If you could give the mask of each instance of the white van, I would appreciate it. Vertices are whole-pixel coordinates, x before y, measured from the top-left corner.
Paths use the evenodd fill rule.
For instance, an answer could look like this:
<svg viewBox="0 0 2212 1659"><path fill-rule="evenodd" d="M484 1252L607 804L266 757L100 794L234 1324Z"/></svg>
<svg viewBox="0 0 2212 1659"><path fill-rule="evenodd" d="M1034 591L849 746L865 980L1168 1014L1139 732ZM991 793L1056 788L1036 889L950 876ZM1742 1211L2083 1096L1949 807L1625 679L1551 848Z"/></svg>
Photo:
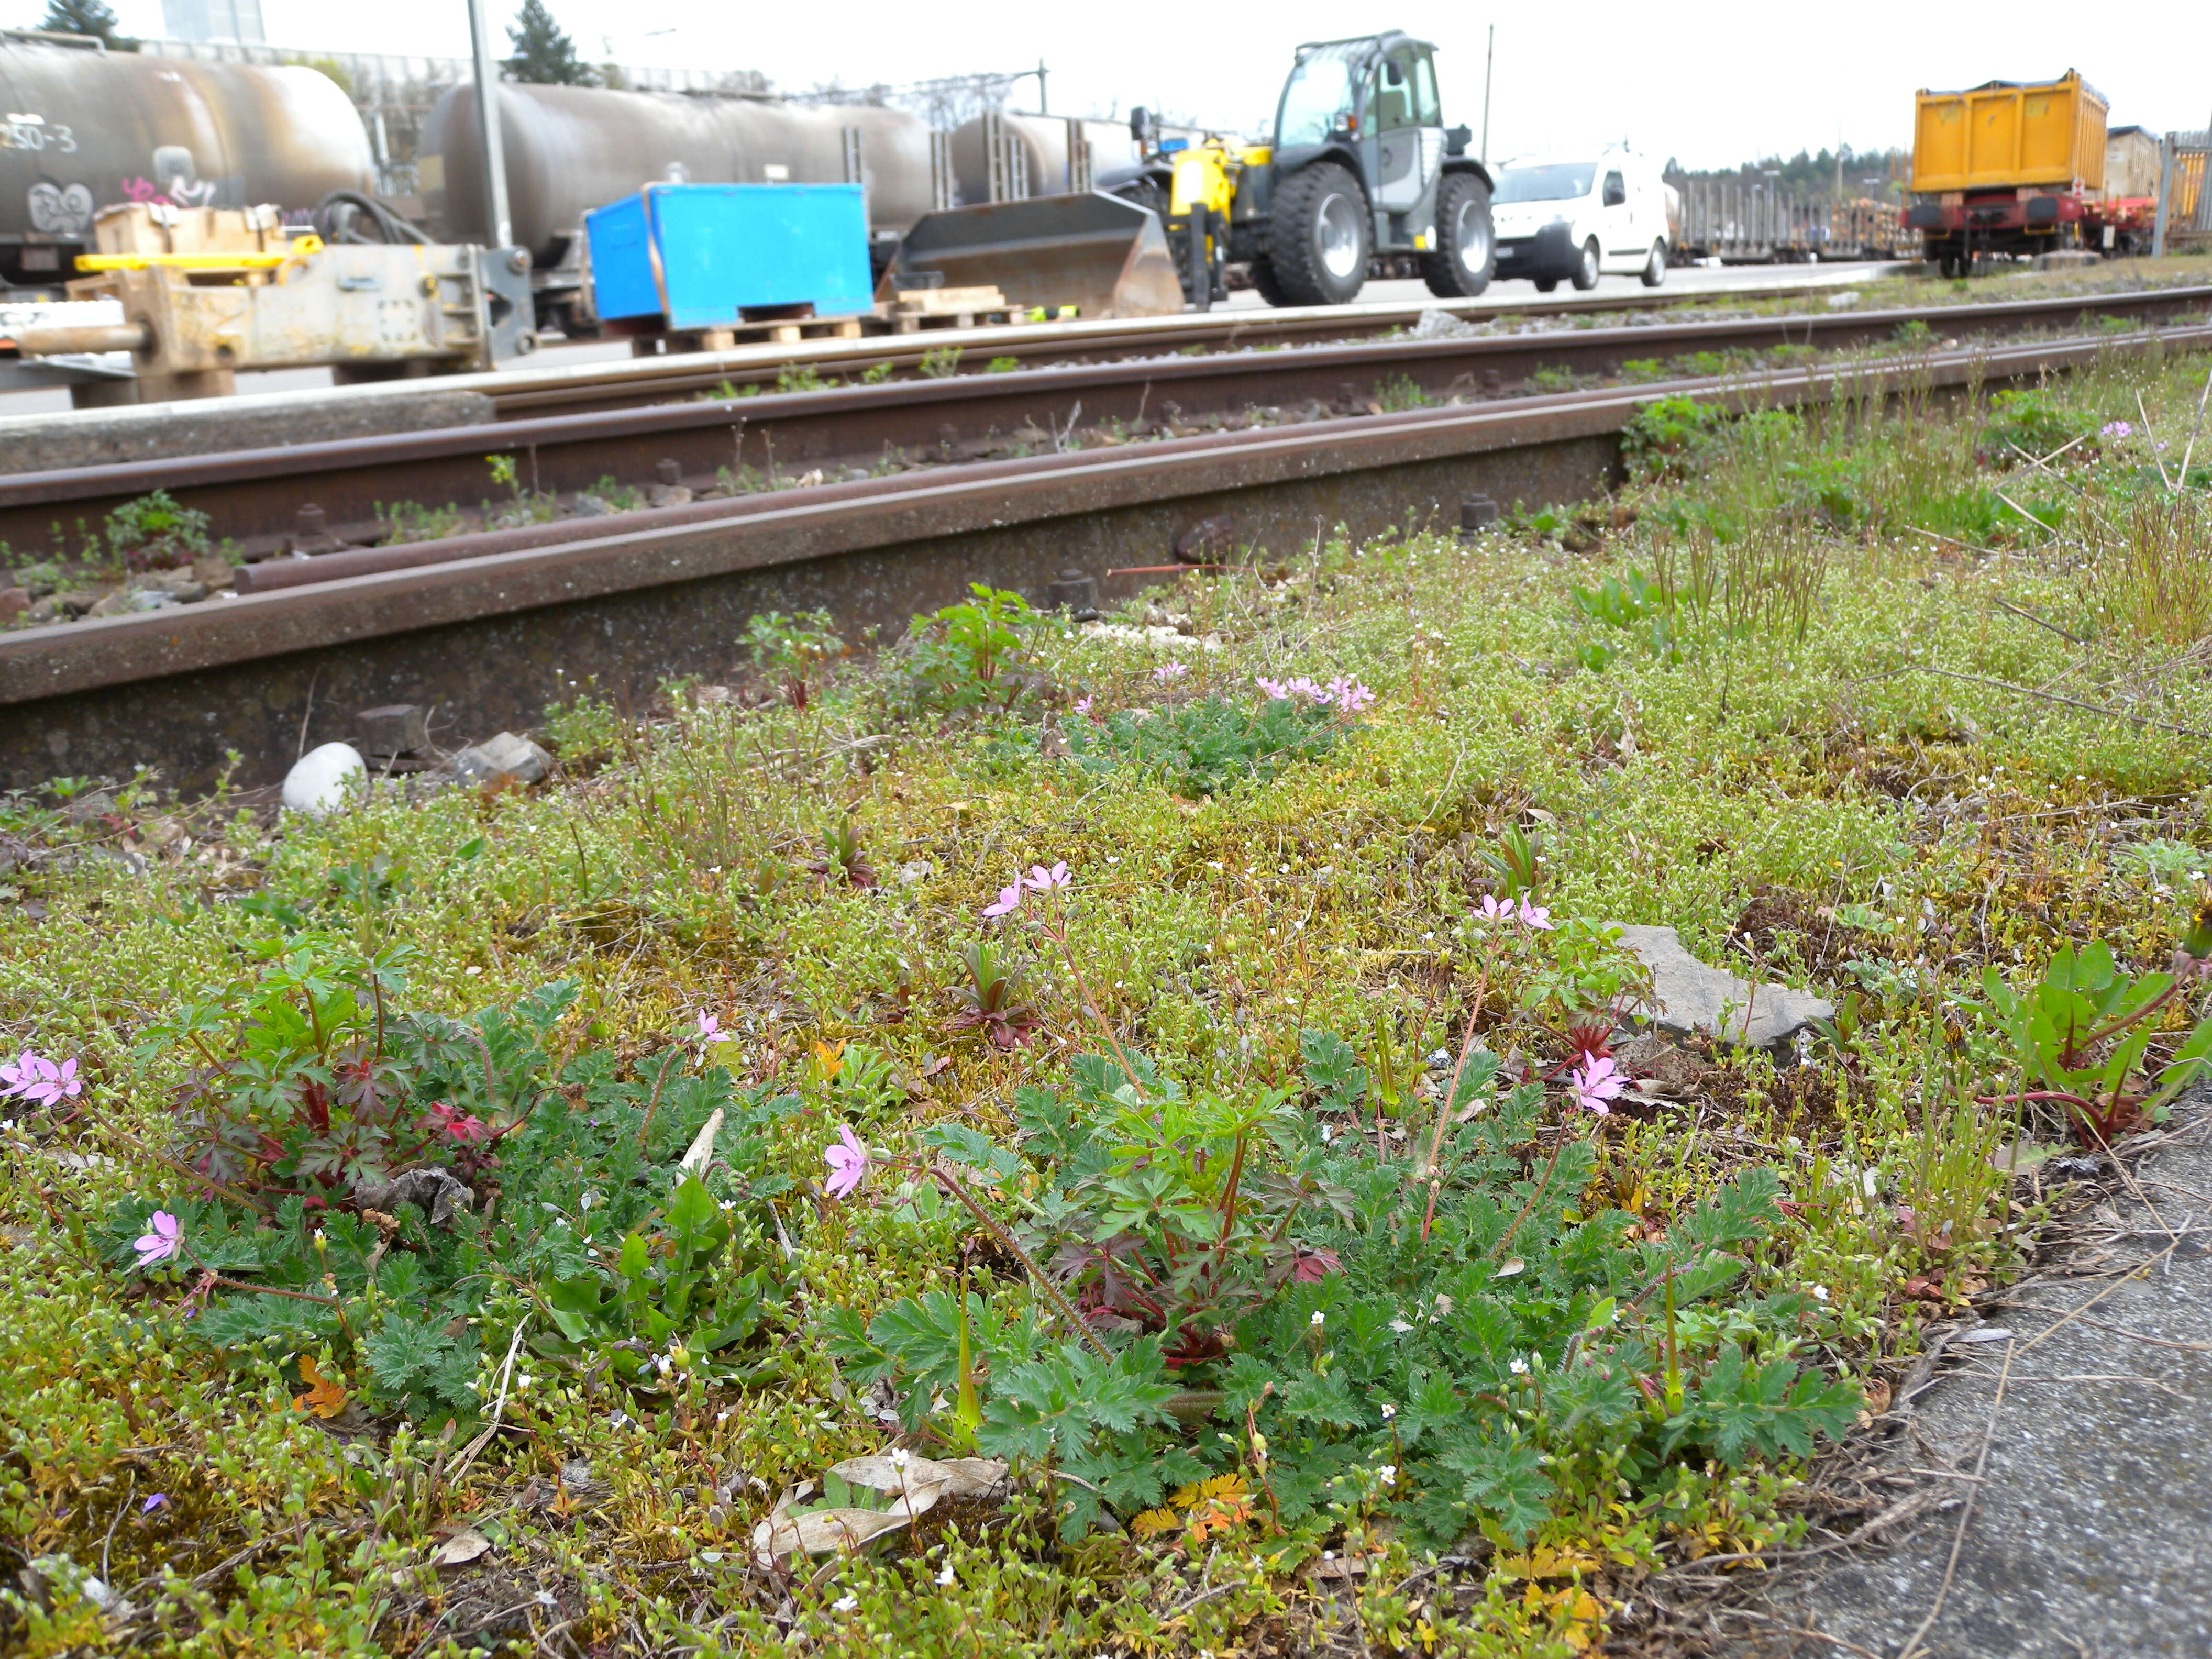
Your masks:
<svg viewBox="0 0 2212 1659"><path fill-rule="evenodd" d="M1521 157L1507 162L1498 172L1492 198L1498 277L1527 277L1541 292L1551 292L1564 277L1579 290L1593 289L1601 271L1639 275L1647 288L1662 283L1668 258L1668 191L1656 164L1623 145L1597 152Z"/></svg>

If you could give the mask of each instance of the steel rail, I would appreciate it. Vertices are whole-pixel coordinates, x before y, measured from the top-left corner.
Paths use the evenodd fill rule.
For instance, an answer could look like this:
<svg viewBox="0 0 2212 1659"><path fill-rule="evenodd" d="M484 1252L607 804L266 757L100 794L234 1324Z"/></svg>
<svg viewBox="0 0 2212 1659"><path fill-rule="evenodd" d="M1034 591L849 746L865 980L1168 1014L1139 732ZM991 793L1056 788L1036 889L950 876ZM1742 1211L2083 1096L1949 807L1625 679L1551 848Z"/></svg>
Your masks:
<svg viewBox="0 0 2212 1659"><path fill-rule="evenodd" d="M1615 473L1620 429L1654 398L1684 395L1777 405L2016 380L2077 367L2108 352L2212 349L2212 324L2126 340L2085 338L1945 351L1850 367L1817 368L1432 409L926 471L842 485L661 509L611 525L540 526L517 546L444 549L441 561L165 611L0 635L0 787L28 787L57 772L126 771L145 763L188 787L208 782L232 749L246 756L247 781L282 773L318 707L328 736L345 734L352 709L398 700L465 710L467 736L523 724L587 677L640 696L670 674L726 672L746 616L825 604L847 624L890 623L957 596L974 578L1036 593L1066 569L1085 575L1172 556L1196 527L1243 560L1287 556L1334 524L1355 538L1438 522L1471 489L1543 502L1582 499Z"/></svg>
<svg viewBox="0 0 2212 1659"><path fill-rule="evenodd" d="M1141 319L1084 319L762 344L618 362L530 368L440 383L482 391L493 398L495 419L515 419L542 412L618 408L713 392L722 386L770 386L787 373L853 374L885 366L893 375L920 374L931 358L977 366L999 358L1031 365L1109 361L1185 351L1252 349L1384 337L1413 328L1425 314L1437 313L1468 324L1729 308L1852 292L1851 283L1832 283L1746 289L1715 289L1534 299L1510 306L1496 301L1363 301L1343 307L1221 310Z"/></svg>
<svg viewBox="0 0 2212 1659"><path fill-rule="evenodd" d="M856 386L536 417L529 420L0 477L0 540L29 554L59 552L73 521L91 527L126 502L157 489L211 518L212 532L255 555L281 549L309 502L338 538L356 544L385 539L380 513L401 501L431 509L482 505L491 489L488 454L514 456L524 489L571 499L608 479L629 489L675 477L696 490L749 472L772 488L786 479L918 464L973 459L979 445L1059 445L1066 429L1164 418L1170 429L1242 416L1252 410L1302 410L1304 418L1381 411L1384 399L1497 399L1525 388L1538 373L1612 377L1627 363L1790 349L1836 351L1890 343L1930 315L1912 310L1803 317L1766 316L1524 336L1384 340L1067 365L1006 374ZM2212 286L2006 302L1940 313L1954 338L2062 327L2089 317L2152 325L2212 311ZM240 573L241 592L293 579L262 563Z"/></svg>

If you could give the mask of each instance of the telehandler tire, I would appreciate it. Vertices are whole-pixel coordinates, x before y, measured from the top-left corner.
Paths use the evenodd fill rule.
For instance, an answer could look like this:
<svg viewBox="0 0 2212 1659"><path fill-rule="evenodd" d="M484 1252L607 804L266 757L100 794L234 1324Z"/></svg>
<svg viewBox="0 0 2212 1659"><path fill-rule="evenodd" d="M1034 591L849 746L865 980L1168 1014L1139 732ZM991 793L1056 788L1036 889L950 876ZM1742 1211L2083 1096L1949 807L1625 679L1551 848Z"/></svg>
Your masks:
<svg viewBox="0 0 2212 1659"><path fill-rule="evenodd" d="M1356 299L1364 282L1371 248L1371 226L1367 198L1351 172L1334 162L1320 162L1292 174L1276 189L1267 257L1281 289L1292 306L1342 305Z"/></svg>
<svg viewBox="0 0 2212 1659"><path fill-rule="evenodd" d="M1437 247L1420 255L1422 276L1431 293L1443 298L1476 297L1485 291L1495 271L1495 246L1488 188L1479 176L1467 173L1449 173L1440 183L1437 210Z"/></svg>

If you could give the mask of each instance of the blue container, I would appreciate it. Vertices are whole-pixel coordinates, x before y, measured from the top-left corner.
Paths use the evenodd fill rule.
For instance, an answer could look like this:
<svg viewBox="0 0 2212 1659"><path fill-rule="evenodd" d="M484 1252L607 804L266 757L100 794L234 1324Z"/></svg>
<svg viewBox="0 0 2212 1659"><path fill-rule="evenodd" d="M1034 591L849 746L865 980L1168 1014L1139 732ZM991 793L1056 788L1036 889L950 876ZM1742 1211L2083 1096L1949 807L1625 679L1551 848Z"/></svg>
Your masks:
<svg viewBox="0 0 2212 1659"><path fill-rule="evenodd" d="M605 321L652 318L671 331L730 325L744 319L748 310L811 304L815 315L830 316L866 311L873 304L866 204L860 185L755 185L657 184L586 216L595 309Z"/></svg>

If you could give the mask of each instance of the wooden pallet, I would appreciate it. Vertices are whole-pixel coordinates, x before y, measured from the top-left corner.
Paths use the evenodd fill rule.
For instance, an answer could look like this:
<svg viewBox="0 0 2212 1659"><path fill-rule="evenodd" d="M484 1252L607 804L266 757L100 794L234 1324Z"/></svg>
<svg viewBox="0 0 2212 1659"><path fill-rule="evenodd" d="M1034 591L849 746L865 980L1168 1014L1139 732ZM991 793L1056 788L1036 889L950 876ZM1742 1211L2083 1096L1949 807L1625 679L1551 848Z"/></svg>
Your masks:
<svg viewBox="0 0 2212 1659"><path fill-rule="evenodd" d="M853 315L830 318L776 319L695 330L672 331L631 337L633 357L720 351L750 343L792 343L808 339L850 339L862 337L865 316Z"/></svg>
<svg viewBox="0 0 2212 1659"><path fill-rule="evenodd" d="M917 289L901 291L885 311L892 333L908 334L928 329L961 328L1022 320L1023 313L1011 306L995 285L951 289Z"/></svg>

